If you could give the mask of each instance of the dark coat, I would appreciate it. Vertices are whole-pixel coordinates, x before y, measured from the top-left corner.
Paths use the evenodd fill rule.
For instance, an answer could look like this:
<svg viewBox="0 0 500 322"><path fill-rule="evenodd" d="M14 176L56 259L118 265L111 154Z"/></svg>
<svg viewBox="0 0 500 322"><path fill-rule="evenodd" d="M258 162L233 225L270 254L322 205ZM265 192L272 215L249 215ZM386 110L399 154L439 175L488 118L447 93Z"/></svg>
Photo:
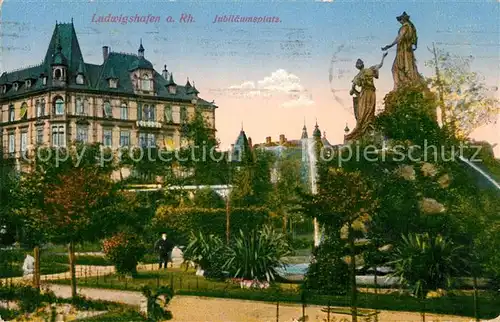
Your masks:
<svg viewBox="0 0 500 322"><path fill-rule="evenodd" d="M170 253L171 253L173 248L174 248L174 244L167 239L166 240L160 239L155 243L155 250L159 255L166 256Z"/></svg>

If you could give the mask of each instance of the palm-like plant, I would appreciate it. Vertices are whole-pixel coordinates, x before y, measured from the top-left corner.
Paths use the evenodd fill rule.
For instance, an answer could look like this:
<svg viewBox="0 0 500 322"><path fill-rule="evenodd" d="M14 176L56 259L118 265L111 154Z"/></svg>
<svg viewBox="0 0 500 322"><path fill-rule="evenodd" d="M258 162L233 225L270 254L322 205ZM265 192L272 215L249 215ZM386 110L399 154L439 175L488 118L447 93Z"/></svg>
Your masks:
<svg viewBox="0 0 500 322"><path fill-rule="evenodd" d="M259 231L255 230L245 233L241 230L239 234L228 249L227 260L223 267L235 277L246 279L274 281L276 274L276 269L283 266L282 258L291 254L291 249L285 235L274 230L270 226L265 226Z"/></svg>
<svg viewBox="0 0 500 322"><path fill-rule="evenodd" d="M201 269L211 273L213 275L222 274L222 264L223 266L226 251L226 247L222 240L218 236L212 235L205 236L201 231L197 235L192 232L191 235L190 242L183 253L184 261L189 260L199 265Z"/></svg>
<svg viewBox="0 0 500 322"><path fill-rule="evenodd" d="M440 235L433 237L426 233L424 234L411 234L407 236L402 236L403 242L395 251L395 259L390 264L394 265L395 270L392 275L399 278L403 285L411 288L414 295L420 298L425 298L429 290L436 290L440 288L447 288L450 284L452 275L457 272L461 260L458 252L461 247L455 245Z"/></svg>

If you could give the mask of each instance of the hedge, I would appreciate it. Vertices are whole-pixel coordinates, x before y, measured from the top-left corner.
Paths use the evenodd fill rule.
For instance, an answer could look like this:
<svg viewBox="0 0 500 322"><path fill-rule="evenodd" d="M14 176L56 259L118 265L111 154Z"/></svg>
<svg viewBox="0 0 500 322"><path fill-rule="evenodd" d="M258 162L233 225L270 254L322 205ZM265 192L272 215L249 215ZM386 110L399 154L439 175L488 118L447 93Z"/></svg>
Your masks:
<svg viewBox="0 0 500 322"><path fill-rule="evenodd" d="M162 206L157 209L156 214L152 221L153 229L157 234L164 230L175 243L182 245L187 245L191 231L207 234L213 234L225 239L226 229L226 209L203 208L191 207L182 207ZM268 223L272 224L276 221L270 214L269 209L262 207L249 207L247 208L232 208L230 212L230 229L233 234L241 229L245 231L260 227L264 224Z"/></svg>

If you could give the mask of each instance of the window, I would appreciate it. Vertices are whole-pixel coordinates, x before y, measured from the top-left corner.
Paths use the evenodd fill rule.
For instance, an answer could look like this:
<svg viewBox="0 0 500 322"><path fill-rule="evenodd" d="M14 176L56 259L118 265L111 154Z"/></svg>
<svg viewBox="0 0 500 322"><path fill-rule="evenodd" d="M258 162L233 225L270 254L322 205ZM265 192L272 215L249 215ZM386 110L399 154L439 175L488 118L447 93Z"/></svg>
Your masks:
<svg viewBox="0 0 500 322"><path fill-rule="evenodd" d="M25 83L26 88L30 88L31 86L31 80L26 80Z"/></svg>
<svg viewBox="0 0 500 322"><path fill-rule="evenodd" d="M16 133L12 132L10 133L9 134L9 139L8 152L10 153L14 153L15 151L15 134Z"/></svg>
<svg viewBox="0 0 500 322"><path fill-rule="evenodd" d="M109 79L109 87L112 88L117 88L117 79Z"/></svg>
<svg viewBox="0 0 500 322"><path fill-rule="evenodd" d="M21 132L21 136L20 149L21 152L25 152L27 149L28 141L27 143L28 137L27 133L28 132L25 131Z"/></svg>
<svg viewBox="0 0 500 322"><path fill-rule="evenodd" d="M7 85L3 85L1 89L3 94L5 94L7 90Z"/></svg>
<svg viewBox="0 0 500 322"><path fill-rule="evenodd" d="M103 113L104 117L112 117L112 109L111 105L109 101L105 101L103 107Z"/></svg>
<svg viewBox="0 0 500 322"><path fill-rule="evenodd" d="M146 105L143 106L143 118L141 118L145 121L154 121L156 120L155 115L155 106L146 104Z"/></svg>
<svg viewBox="0 0 500 322"><path fill-rule="evenodd" d="M77 74L76 80L76 84L84 84L84 79L83 75L79 74L78 76Z"/></svg>
<svg viewBox="0 0 500 322"><path fill-rule="evenodd" d="M139 145L142 147L154 147L156 146L156 142L155 135L152 133L139 133Z"/></svg>
<svg viewBox="0 0 500 322"><path fill-rule="evenodd" d="M122 147L126 147L130 146L130 132L128 131L120 131L120 146Z"/></svg>
<svg viewBox="0 0 500 322"><path fill-rule="evenodd" d="M112 130L110 129L104 129L103 132L103 145L107 147L111 147L112 145Z"/></svg>
<svg viewBox="0 0 500 322"><path fill-rule="evenodd" d="M41 102L41 115L39 116L44 116L45 112L45 99L42 99Z"/></svg>
<svg viewBox="0 0 500 322"><path fill-rule="evenodd" d="M128 109L126 104L124 103L123 103L120 108L120 118L123 120L127 120L128 118Z"/></svg>
<svg viewBox="0 0 500 322"><path fill-rule="evenodd" d="M44 130L43 126L38 126L36 130L36 143L39 145L43 144L44 134Z"/></svg>
<svg viewBox="0 0 500 322"><path fill-rule="evenodd" d="M152 81L147 73L141 81L141 89L145 91L151 91L152 89Z"/></svg>
<svg viewBox="0 0 500 322"><path fill-rule="evenodd" d="M43 115L42 112L41 108L41 104L40 100L36 100L35 105L35 113L36 117L41 117Z"/></svg>
<svg viewBox="0 0 500 322"><path fill-rule="evenodd" d="M165 106L165 122L168 123L172 123L173 119L172 111L172 107L169 105L170 106Z"/></svg>
<svg viewBox="0 0 500 322"><path fill-rule="evenodd" d="M15 121L15 110L14 105L10 105L9 108L9 122L11 122Z"/></svg>
<svg viewBox="0 0 500 322"><path fill-rule="evenodd" d="M84 113L84 107L83 102L81 98L77 98L75 102L75 110L77 115L83 115Z"/></svg>
<svg viewBox="0 0 500 322"><path fill-rule="evenodd" d="M182 106L180 111L180 115L181 123L186 123L187 121L187 108L184 106Z"/></svg>
<svg viewBox="0 0 500 322"><path fill-rule="evenodd" d="M63 147L66 145L65 134L65 129L64 125L58 125L56 126L52 126L52 145L56 147Z"/></svg>
<svg viewBox="0 0 500 322"><path fill-rule="evenodd" d="M13 88L16 92L18 90L19 86L19 85L16 81L13 85Z"/></svg>
<svg viewBox="0 0 500 322"><path fill-rule="evenodd" d="M20 113L20 119L22 120L26 120L27 118L28 110L28 106L26 102L23 102L21 106Z"/></svg>
<svg viewBox="0 0 500 322"><path fill-rule="evenodd" d="M58 115L63 115L64 113L64 100L60 97L59 97L55 99L55 107L54 105L55 110L55 114Z"/></svg>
<svg viewBox="0 0 500 322"><path fill-rule="evenodd" d="M83 112L86 113L90 113L89 102L89 100L88 99L84 99L83 104Z"/></svg>
<svg viewBox="0 0 500 322"><path fill-rule="evenodd" d="M62 78L62 74L61 69L57 68L59 69L55 69L54 73L54 77L56 80L60 80L58 79Z"/></svg>
<svg viewBox="0 0 500 322"><path fill-rule="evenodd" d="M76 141L84 143L87 143L88 141L88 127L86 126L77 126L76 137Z"/></svg>
<svg viewBox="0 0 500 322"><path fill-rule="evenodd" d="M47 83L47 76L43 76L42 79L42 85L46 85Z"/></svg>

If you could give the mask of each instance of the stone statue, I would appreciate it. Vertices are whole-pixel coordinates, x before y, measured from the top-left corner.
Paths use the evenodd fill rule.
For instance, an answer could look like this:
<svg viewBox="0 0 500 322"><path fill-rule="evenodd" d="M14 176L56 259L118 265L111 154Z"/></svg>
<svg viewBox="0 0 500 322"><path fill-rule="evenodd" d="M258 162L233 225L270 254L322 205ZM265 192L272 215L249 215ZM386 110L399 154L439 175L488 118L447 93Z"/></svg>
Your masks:
<svg viewBox="0 0 500 322"><path fill-rule="evenodd" d="M418 72L415 59L414 52L417 48L417 35L416 28L410 20L410 16L405 12L396 18L401 24L397 37L392 44L382 47L383 52L397 44L397 50L395 59L393 65L392 70L394 82L394 90L404 85L409 85L423 81L422 77Z"/></svg>
<svg viewBox="0 0 500 322"><path fill-rule="evenodd" d="M23 272L23 276L27 276L34 273L34 269L35 259L31 255L27 255L24 261L22 268Z"/></svg>
<svg viewBox="0 0 500 322"><path fill-rule="evenodd" d="M374 82L374 78L379 78L379 70L383 65L384 60L387 55L385 51L380 64L368 68L364 68L364 62L359 58L356 63L356 67L359 71L352 81L352 88L349 95L357 95L353 98L355 115L357 123L353 131L345 136L345 140L348 141L358 139L364 135L367 131L375 116L376 98ZM355 88L360 87L360 92Z"/></svg>

